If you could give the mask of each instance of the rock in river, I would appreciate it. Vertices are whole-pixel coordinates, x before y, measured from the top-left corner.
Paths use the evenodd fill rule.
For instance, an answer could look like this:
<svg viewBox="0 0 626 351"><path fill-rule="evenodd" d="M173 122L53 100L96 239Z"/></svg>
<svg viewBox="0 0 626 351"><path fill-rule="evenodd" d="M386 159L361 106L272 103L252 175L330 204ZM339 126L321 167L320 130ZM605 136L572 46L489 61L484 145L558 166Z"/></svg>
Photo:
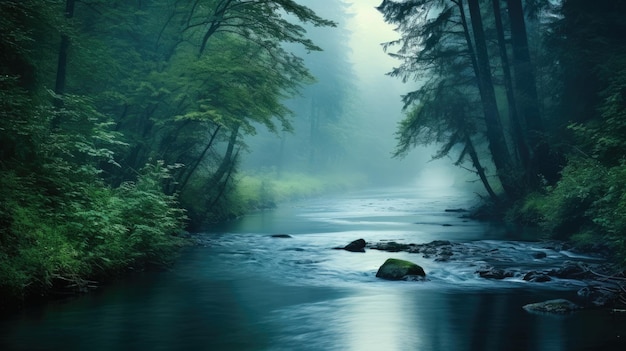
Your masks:
<svg viewBox="0 0 626 351"><path fill-rule="evenodd" d="M477 271L475 272L478 273L480 277L490 279L495 279L500 280L505 278L509 278L514 276L514 272L507 270L492 267L488 267Z"/></svg>
<svg viewBox="0 0 626 351"><path fill-rule="evenodd" d="M551 313L560 314L569 313L579 309L581 309L581 307L568 300L564 299L555 299L542 302L529 304L523 306L523 309L529 312L534 312Z"/></svg>
<svg viewBox="0 0 626 351"><path fill-rule="evenodd" d="M287 234L274 234L270 236L273 238L292 238L292 236Z"/></svg>
<svg viewBox="0 0 626 351"><path fill-rule="evenodd" d="M338 249L343 249L347 251L354 252L365 252L366 241L363 239L358 239L353 241L347 245L343 247L335 248Z"/></svg>
<svg viewBox="0 0 626 351"><path fill-rule="evenodd" d="M416 276L422 278L426 275L422 267L412 262L393 258L388 258L385 262L379 269L375 276L384 279L393 280L397 280L408 279Z"/></svg>

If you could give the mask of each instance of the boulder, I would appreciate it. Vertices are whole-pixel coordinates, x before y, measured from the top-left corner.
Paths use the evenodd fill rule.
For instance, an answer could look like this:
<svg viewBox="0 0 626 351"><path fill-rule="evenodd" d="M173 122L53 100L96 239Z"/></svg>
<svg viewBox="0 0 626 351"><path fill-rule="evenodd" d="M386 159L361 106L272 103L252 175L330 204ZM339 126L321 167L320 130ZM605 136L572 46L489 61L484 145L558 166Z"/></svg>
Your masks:
<svg viewBox="0 0 626 351"><path fill-rule="evenodd" d="M347 251L354 252L365 252L366 241L363 239L358 239L354 241L353 241L347 245L342 248L343 249Z"/></svg>
<svg viewBox="0 0 626 351"><path fill-rule="evenodd" d="M570 313L577 310L581 309L581 307L570 301L565 299L555 299L542 302L529 304L523 306L523 309L529 312L537 312L546 313L563 314Z"/></svg>
<svg viewBox="0 0 626 351"><path fill-rule="evenodd" d="M422 278L426 276L426 275L422 267L412 262L404 260L399 259L389 258L384 263L378 270L376 277L389 280L395 280L410 279L419 277Z"/></svg>
<svg viewBox="0 0 626 351"><path fill-rule="evenodd" d="M534 271L533 271L526 273L523 278L523 280L533 282L544 282L551 281L551 277L545 274Z"/></svg>

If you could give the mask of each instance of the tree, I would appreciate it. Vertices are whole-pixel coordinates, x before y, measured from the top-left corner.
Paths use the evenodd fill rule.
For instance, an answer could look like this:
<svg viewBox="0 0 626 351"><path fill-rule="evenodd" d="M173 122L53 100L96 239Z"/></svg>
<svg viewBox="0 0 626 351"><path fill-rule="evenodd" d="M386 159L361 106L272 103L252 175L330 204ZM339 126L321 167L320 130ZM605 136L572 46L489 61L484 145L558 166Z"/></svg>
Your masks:
<svg viewBox="0 0 626 351"><path fill-rule="evenodd" d="M481 14L478 0L468 0L468 4L474 37L476 53L477 69L475 73L477 78L484 112L486 128L486 135L489 142L489 148L500 179L504 190L507 195L513 197L519 196L519 190L514 186L517 182L515 171L512 164L512 159L504 136L504 132L501 121L495 95L494 85L492 81L491 68L485 35L483 28ZM461 7L462 1L458 1ZM468 42L468 48L472 44Z"/></svg>
<svg viewBox="0 0 626 351"><path fill-rule="evenodd" d="M398 29L403 35L401 39L386 46L399 45L400 49L393 55L403 60L402 65L394 69L390 74L406 80L412 78L420 79L427 77L420 90L404 95L405 108L414 103L424 109L422 98L429 95L422 92L436 86L430 81L445 81L447 86L453 86L471 96L472 92L478 92L478 104L472 105L481 108L484 122L472 131L465 131L469 135L484 132L489 146L490 154L502 187L507 195L514 196L518 193L516 175L497 104L488 49L479 6L476 1L469 1L467 9L471 15L468 20L466 13L466 7L463 1L452 1L450 5L444 1L413 1L399 2L386 0L378 7L387 21L398 25ZM450 120L449 126L463 126ZM478 161L477 165L482 173L483 168ZM412 128L413 132L419 132L420 128ZM438 104L430 104L426 106L438 106ZM410 125L405 123L401 128ZM442 101L450 101L442 97ZM440 98L430 95L434 99Z"/></svg>
<svg viewBox="0 0 626 351"><path fill-rule="evenodd" d="M475 144L474 137L480 116L476 114L476 109L471 106L477 102L471 98L468 90L460 90L454 82L444 80L430 81L419 92L419 104L413 105L407 114L407 118L402 121L397 134L398 146L394 153L395 157L406 155L410 148L419 145L429 145L435 143L443 145L432 158L436 159L448 156L453 149L459 151L454 164L462 167L468 156L471 165L484 187L493 202L500 202L499 198L491 185Z"/></svg>
<svg viewBox="0 0 626 351"><path fill-rule="evenodd" d="M205 6L200 6L201 0L191 0L192 5L187 18L185 30L191 32L191 36L196 36L200 31L201 37L198 53L202 54L206 48L209 40L213 35L221 31L233 33L264 47L270 51L276 49L274 41L289 43L294 43L302 45L308 50L317 51L321 49L304 36L305 30L300 26L292 23L283 17L282 13L296 17L300 23L310 23L316 26L335 26L334 22L319 17L310 9L291 0L209 0Z"/></svg>

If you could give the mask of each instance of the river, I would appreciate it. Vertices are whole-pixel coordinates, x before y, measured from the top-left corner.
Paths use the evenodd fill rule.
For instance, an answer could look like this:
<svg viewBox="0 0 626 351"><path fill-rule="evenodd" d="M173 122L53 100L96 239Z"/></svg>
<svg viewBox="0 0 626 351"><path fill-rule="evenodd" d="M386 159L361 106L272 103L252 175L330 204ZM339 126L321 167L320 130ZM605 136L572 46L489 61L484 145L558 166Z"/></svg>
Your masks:
<svg viewBox="0 0 626 351"><path fill-rule="evenodd" d="M373 242L388 240L407 243L423 243L442 239L485 247L519 250L538 250L523 232L465 219L455 212L445 212L449 208L468 208L475 200L474 195L451 189L384 189L304 201L281 206L275 210L259 212L195 235L203 244L185 250L173 268L165 272L137 274L81 297L33 307L0 319L0 350L397 350L625 350L626 323L602 311L585 311L559 316L528 313L521 308L525 304L561 297L575 299L580 283L558 280L546 283L529 283L518 278L491 280L478 277L475 271L480 262L441 262L404 252L393 253L374 250L358 253L330 249L360 238ZM423 266L430 280L423 282L379 280L374 276L378 268L388 257L408 259ZM576 256L566 252L548 252L547 262L556 263ZM272 238L271 234L289 234L292 238Z"/></svg>

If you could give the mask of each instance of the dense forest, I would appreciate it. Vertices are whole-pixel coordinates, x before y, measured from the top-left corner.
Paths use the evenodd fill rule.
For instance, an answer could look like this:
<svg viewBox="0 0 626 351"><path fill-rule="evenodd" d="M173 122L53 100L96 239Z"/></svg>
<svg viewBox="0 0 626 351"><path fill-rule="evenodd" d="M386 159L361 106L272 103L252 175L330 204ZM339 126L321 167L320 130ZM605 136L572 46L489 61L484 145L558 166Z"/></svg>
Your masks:
<svg viewBox="0 0 626 351"><path fill-rule="evenodd" d="M305 36L304 27L333 27L336 23L319 17L309 8L291 0L129 1L60 1L0 1L0 137L2 144L0 151L0 294L6 302L32 295L88 290L93 281L126 271L169 262L181 244L180 233L261 205L263 193L243 199L234 180L241 153L245 151L244 136L254 134L260 125L277 134L292 130L292 112L284 102L297 95L302 86L315 81L301 57L291 51L315 52L322 49Z"/></svg>
<svg viewBox="0 0 626 351"><path fill-rule="evenodd" d="M571 239L583 246L610 246L624 259L626 251L626 162L624 155L626 144L626 46L624 42L626 2L605 0L592 2L581 0L548 1L534 0L481 1L477 0L418 0L396 1L384 0L378 8L388 22L396 25L401 38L385 44L385 49L402 63L389 73L406 81L418 80L419 88L403 96L406 116L398 128L396 156L406 155L416 145L436 144L440 147L434 158L450 157L455 164L474 173L485 189L485 201L491 209L490 214L517 223L539 225L548 237Z"/></svg>
<svg viewBox="0 0 626 351"><path fill-rule="evenodd" d="M275 202L273 178L298 170L290 187L327 175L330 168L371 164L371 155L363 154L353 164L349 155L358 155L363 146L394 135L375 135L357 140L363 129L354 104L355 79L345 55L349 33L335 25L347 17L348 6L340 0L319 14L295 0L18 0L0 0L0 293L4 302L20 301L29 296L86 291L97 281L131 270L167 264L185 242L183 233ZM572 238L583 245L606 244L626 253L626 164L623 156L626 145L626 45L623 41L625 4L615 1L467 0L384 0L378 8L387 22L396 25L400 38L383 46L401 64L390 73L419 88L403 96L406 117L398 127L396 156L404 156L418 144L439 146L436 158L451 157L456 165L474 172L486 190L484 200L495 215L510 221L541 226L547 234L560 239ZM256 159L264 174L240 175L241 158L250 148L267 149L268 160ZM302 57L323 50L329 54L308 67ZM251 146L245 140L261 129L270 132ZM288 137L295 127L309 132L307 139ZM319 28L333 29L333 34L315 32Z"/></svg>

